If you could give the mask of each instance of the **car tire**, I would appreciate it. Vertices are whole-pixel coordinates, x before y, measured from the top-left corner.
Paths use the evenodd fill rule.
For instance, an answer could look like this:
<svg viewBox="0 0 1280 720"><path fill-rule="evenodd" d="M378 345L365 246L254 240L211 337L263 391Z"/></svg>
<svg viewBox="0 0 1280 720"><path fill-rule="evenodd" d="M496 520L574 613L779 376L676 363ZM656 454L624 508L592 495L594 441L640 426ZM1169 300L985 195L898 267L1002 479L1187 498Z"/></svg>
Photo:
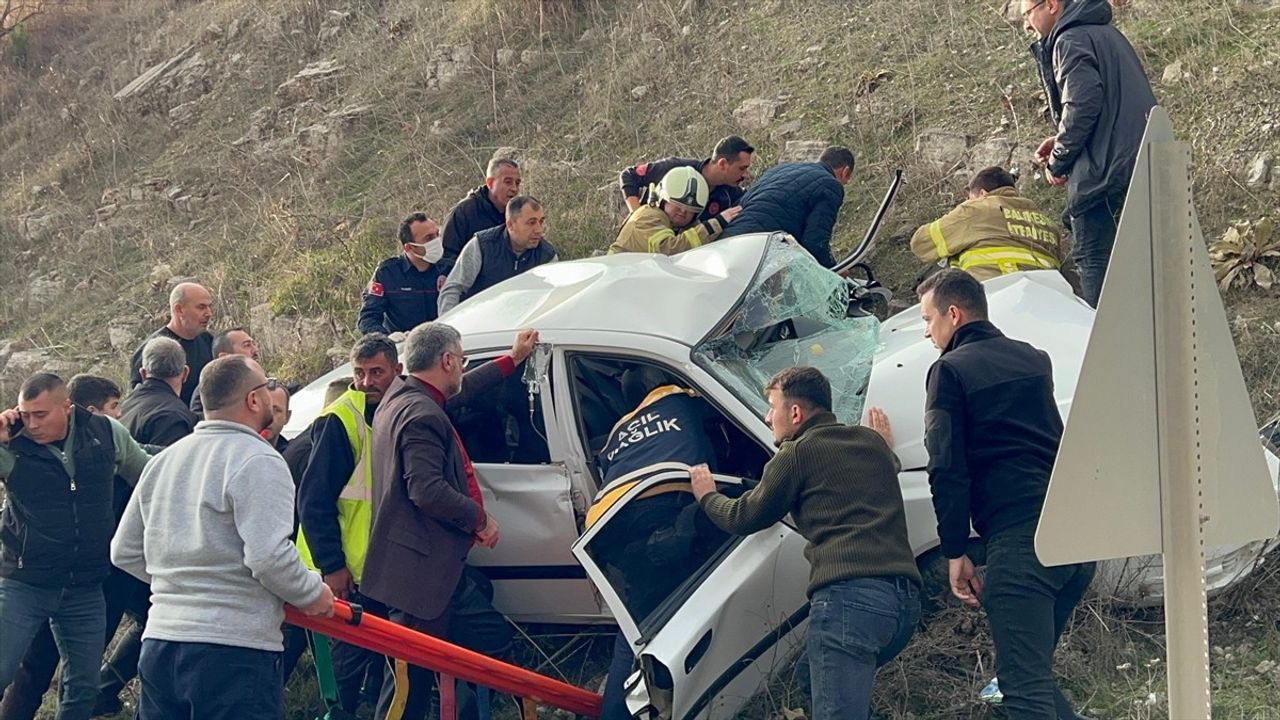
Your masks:
<svg viewBox="0 0 1280 720"><path fill-rule="evenodd" d="M927 618L948 607L959 607L962 603L951 593L949 579L948 560L937 547L917 557L917 564L922 580L921 604L922 618ZM980 566L985 564L985 543L971 537L966 553L975 564Z"/></svg>

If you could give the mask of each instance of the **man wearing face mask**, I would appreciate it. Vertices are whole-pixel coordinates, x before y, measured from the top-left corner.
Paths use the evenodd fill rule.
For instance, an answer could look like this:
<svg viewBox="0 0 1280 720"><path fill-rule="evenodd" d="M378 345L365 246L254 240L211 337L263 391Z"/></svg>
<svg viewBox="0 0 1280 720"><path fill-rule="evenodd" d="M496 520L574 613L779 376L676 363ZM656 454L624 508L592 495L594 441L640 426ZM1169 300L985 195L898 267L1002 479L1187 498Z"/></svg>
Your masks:
<svg viewBox="0 0 1280 720"><path fill-rule="evenodd" d="M437 318L437 298L446 277L437 264L443 255L443 245L437 224L424 213L415 212L403 218L398 233L403 253L380 263L362 294L362 305L358 320L358 328L363 333L378 332L387 334L406 333L422 323Z"/></svg>

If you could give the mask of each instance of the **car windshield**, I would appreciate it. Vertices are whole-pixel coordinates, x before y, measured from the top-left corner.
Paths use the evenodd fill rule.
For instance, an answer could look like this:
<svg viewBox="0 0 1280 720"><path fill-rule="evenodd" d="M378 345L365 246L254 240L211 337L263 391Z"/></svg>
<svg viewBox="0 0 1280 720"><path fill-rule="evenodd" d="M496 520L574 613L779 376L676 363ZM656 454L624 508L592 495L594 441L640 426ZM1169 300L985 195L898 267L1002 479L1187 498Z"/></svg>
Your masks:
<svg viewBox="0 0 1280 720"><path fill-rule="evenodd" d="M722 324L720 330L694 349L694 360L732 391L740 400L763 416L768 407L761 390L774 373L792 366L810 366L819 369L831 382L835 414L842 423L860 424L873 357L879 342L879 321L874 317L847 317L849 288L839 276L818 264L804 248L780 234L770 238L757 276L741 302Z"/></svg>

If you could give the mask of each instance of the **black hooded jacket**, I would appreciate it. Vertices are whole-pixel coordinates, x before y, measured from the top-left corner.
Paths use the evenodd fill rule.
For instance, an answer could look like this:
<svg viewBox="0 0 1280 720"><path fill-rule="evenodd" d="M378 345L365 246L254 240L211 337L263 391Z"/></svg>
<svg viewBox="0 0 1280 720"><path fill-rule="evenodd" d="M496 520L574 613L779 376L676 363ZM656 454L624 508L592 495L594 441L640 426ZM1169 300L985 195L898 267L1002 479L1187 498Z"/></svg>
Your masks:
<svg viewBox="0 0 1280 720"><path fill-rule="evenodd" d="M505 223L505 211L496 207L491 200L488 186L482 185L471 191L451 209L445 219L441 235L443 247L443 256L437 264L440 274L447 276L465 245L476 233Z"/></svg>
<svg viewBox="0 0 1280 720"><path fill-rule="evenodd" d="M1068 215L1077 216L1104 199L1127 191L1149 111L1157 102L1138 56L1126 38L1111 24L1112 10L1108 0L1068 0L1060 18L1047 37L1031 46L1059 134L1047 169L1055 175L1068 177Z"/></svg>

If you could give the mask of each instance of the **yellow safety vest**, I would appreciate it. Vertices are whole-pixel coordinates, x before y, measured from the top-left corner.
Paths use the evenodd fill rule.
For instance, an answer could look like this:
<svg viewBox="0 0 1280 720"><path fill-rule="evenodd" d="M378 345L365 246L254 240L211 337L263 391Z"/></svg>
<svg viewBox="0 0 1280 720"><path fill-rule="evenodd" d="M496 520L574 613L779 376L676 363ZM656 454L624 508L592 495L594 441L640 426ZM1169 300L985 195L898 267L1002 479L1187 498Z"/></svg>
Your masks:
<svg viewBox="0 0 1280 720"><path fill-rule="evenodd" d="M356 460L356 465L347 483L342 490L337 501L341 543L347 566L355 583L359 584L367 553L372 521L372 431L365 419L366 398L364 392L351 389L322 410L319 416L334 415L342 422ZM313 561L303 530L300 526L296 544L304 564L311 569L319 570Z"/></svg>

